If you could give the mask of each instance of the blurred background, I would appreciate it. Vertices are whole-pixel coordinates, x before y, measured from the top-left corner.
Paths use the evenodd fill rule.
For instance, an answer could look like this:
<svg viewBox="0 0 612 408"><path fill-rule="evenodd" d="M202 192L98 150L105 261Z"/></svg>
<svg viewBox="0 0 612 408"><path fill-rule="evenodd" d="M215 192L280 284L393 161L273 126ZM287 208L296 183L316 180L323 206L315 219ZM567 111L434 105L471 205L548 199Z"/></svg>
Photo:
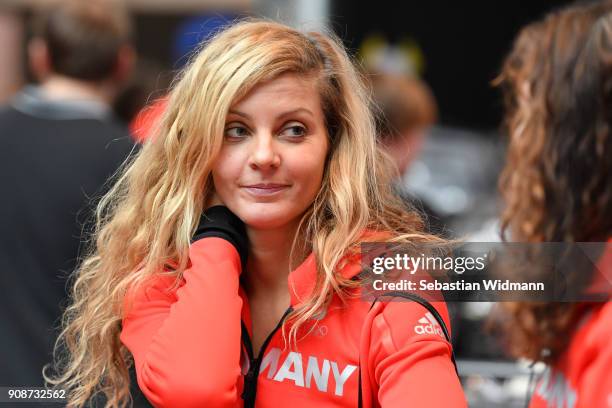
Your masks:
<svg viewBox="0 0 612 408"><path fill-rule="evenodd" d="M435 118L419 127L419 144L401 170L399 188L410 196L416 206L423 209L444 235L480 242L499 241L497 178L503 162L505 139L499 132L502 115L501 93L491 85L515 36L523 25L568 2L562 1L424 2L324 0L124 0L134 20L133 38L138 57L134 73L113 105L117 115L131 127L137 140L144 138L135 119L145 106L164 96L173 79L198 43L232 21L243 16L263 16L306 30L328 30L339 36L354 56L371 75L389 75L417 80L428 89ZM530 369L523 363L508 359L499 341L482 326L492 307L483 303L454 304L455 318L453 334L460 372L471 407L505 407L524 406ZM30 36L28 21L36 7L48 2L44 0L0 0L0 104L7 103L23 85L36 81L28 68L26 46Z"/></svg>

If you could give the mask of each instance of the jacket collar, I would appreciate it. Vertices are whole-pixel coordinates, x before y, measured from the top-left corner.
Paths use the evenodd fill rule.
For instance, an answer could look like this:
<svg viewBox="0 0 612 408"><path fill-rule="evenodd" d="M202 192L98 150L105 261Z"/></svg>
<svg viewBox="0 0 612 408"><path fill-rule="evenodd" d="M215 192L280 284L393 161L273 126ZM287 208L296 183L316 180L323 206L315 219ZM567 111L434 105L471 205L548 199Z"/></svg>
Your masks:
<svg viewBox="0 0 612 408"><path fill-rule="evenodd" d="M291 299L291 306L295 306L308 299L311 295L314 289L317 278L317 271L316 258L314 253L310 253L310 255L294 270L289 274L288 283ZM355 253L346 255L339 263L341 266L338 272L344 279L352 279L362 271L362 260L360 250ZM370 242L383 241L390 236L386 233L373 231L368 230L362 234L361 240Z"/></svg>
<svg viewBox="0 0 612 408"><path fill-rule="evenodd" d="M311 253L304 261L301 265L291 272L288 278L288 282L291 299L291 305L296 306L309 298L313 291L316 283L317 275L316 259L314 253ZM339 272L342 277L346 279L351 279L361 272L361 257L359 253L348 257L343 258L344 265Z"/></svg>
<svg viewBox="0 0 612 408"><path fill-rule="evenodd" d="M112 120L114 118L110 106L95 100L52 100L47 98L39 86L26 86L22 91L17 94L11 102L13 108L25 114L43 119L64 120L94 119L102 121Z"/></svg>

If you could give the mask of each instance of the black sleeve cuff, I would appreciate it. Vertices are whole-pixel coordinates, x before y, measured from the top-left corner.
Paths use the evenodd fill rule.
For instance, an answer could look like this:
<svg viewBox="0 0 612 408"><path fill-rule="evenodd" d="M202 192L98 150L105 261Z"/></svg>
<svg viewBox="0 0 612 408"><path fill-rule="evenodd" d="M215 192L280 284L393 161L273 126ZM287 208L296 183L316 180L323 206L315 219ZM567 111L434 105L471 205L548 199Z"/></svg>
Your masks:
<svg viewBox="0 0 612 408"><path fill-rule="evenodd" d="M192 239L192 242L208 237L216 237L224 239L231 243L236 249L241 259L243 269L245 265L248 253L248 240L246 234L246 230L243 222L225 206L214 206L207 209L202 215L198 226Z"/></svg>

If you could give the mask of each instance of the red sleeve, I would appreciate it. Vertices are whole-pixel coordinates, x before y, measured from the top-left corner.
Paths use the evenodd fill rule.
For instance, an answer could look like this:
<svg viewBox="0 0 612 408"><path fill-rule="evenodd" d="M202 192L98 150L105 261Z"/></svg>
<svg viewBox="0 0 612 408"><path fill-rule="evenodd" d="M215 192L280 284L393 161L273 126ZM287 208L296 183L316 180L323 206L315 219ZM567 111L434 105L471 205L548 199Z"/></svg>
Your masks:
<svg viewBox="0 0 612 408"><path fill-rule="evenodd" d="M612 354L609 346L608 349L594 360L592 364L585 370L578 386L578 407L608 407L612 406L612 376L610 372L612 365Z"/></svg>
<svg viewBox="0 0 612 408"><path fill-rule="evenodd" d="M411 406L420 407L467 407L467 403L453 364L451 358L452 346L445 339L439 325L427 309L416 303L397 299L384 304L383 310L373 319L369 359L370 375L378 385L378 401L381 407L386 408ZM446 305L441 302L432 303L443 317L448 328L450 327Z"/></svg>
<svg viewBox="0 0 612 408"><path fill-rule="evenodd" d="M126 298L133 301L124 318L120 339L134 356L138 383L142 391L155 407L234 407L240 404L237 386L240 375L240 342L241 330L240 317L242 301L238 294L241 268L239 255L231 244L221 238L206 238L195 242L190 249L191 266L183 274L184 282L178 290L169 291L175 278L160 277L145 285L139 290L129 294Z"/></svg>
<svg viewBox="0 0 612 408"><path fill-rule="evenodd" d="M607 302L601 309L591 328L587 329L586 335L572 348L572 352L576 354L581 363L579 368L577 386L578 399L576 407L612 407L612 377L611 373L612 361L612 344L610 337L612 330L612 303Z"/></svg>

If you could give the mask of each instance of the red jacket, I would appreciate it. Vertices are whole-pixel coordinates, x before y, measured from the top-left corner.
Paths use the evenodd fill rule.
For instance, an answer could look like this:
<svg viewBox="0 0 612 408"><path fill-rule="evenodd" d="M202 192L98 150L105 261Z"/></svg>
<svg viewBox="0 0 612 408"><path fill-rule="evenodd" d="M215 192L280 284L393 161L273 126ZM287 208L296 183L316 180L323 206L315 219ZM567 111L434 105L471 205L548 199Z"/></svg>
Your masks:
<svg viewBox="0 0 612 408"><path fill-rule="evenodd" d="M240 259L233 246L220 238L204 238L191 245L190 252L191 265L185 272L178 290L171 290L174 278L157 276L137 291L130 291L126 297L126 305L133 301L123 321L121 340L134 356L139 387L155 407L232 407L241 406L274 407L290 404L292 408L307 407L357 407L360 363L364 407L466 407L466 402L451 359L451 346L436 327L437 323L426 309L418 303L399 301L372 304L356 297L343 303L335 296L326 312L299 330L297 349L286 347L280 329L273 332L262 347L261 356L252 356L250 349L251 324L248 302L239 285ZM313 288L317 271L312 253L289 277L292 307L305 299ZM350 262L339 273L348 278L360 272L360 262ZM446 304L437 301L434 305L450 328Z"/></svg>
<svg viewBox="0 0 612 408"><path fill-rule="evenodd" d="M612 333L612 303L608 302L599 305L587 312L574 335L568 349L561 357L555 366L547 369L537 384L529 408L612 408L612 342L610 337Z"/></svg>
<svg viewBox="0 0 612 408"><path fill-rule="evenodd" d="M572 337L567 349L560 357L558 362L552 367L547 369L537 384L529 408L612 408L612 301L603 302L589 307L585 304L585 311ZM612 268L612 260L611 239L608 243L602 257L597 264L599 272L592 287L600 289L599 293L609 293Z"/></svg>

